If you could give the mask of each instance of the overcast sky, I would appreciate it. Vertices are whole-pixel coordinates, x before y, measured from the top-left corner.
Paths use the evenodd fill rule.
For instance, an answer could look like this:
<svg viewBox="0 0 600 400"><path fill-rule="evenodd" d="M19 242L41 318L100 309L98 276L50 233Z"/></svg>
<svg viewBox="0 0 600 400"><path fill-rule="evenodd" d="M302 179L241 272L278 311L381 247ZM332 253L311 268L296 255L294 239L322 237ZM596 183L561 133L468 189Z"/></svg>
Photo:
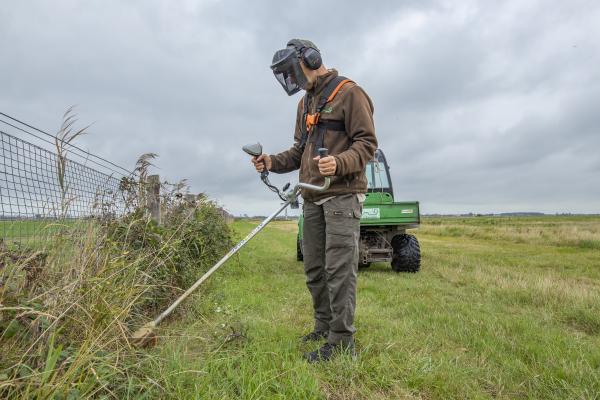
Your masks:
<svg viewBox="0 0 600 400"><path fill-rule="evenodd" d="M420 201L423 213L523 211L566 212L600 212L600 3L596 1L376 1L279 2L267 1L97 1L6 1L0 9L0 110L54 133L66 108L75 104L82 124L95 123L79 145L128 168L145 152L159 153L156 172L168 180L188 179L193 192L206 192L235 214L265 214L280 203L261 183L240 146L260 140L267 152L275 153L291 146L298 94L288 98L268 69L273 53L293 37L312 39L321 49L326 67L334 67L361 85L374 101L376 133L391 165L396 199ZM273 178L280 184L298 179L296 173Z"/></svg>

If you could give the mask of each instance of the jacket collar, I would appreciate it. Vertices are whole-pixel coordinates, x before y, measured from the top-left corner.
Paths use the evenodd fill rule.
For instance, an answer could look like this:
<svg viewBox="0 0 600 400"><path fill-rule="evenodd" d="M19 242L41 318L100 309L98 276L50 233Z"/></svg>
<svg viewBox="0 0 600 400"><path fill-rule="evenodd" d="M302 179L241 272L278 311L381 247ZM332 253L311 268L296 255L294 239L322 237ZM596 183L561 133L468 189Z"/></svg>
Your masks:
<svg viewBox="0 0 600 400"><path fill-rule="evenodd" d="M329 69L327 73L324 74L317 77L314 84L312 88L307 91L308 95L316 97L319 96L327 84L332 80L338 76L338 71L334 69Z"/></svg>

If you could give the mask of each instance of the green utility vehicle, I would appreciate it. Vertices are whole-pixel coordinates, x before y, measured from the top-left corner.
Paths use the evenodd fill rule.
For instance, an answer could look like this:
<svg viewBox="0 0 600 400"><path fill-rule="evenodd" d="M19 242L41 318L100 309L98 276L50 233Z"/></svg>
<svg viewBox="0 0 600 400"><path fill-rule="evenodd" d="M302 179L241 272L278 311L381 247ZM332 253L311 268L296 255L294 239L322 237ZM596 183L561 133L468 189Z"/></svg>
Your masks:
<svg viewBox="0 0 600 400"><path fill-rule="evenodd" d="M368 163L365 170L368 181L368 191L363 207L362 217L360 222L359 263L359 268L366 268L373 262L390 262L393 270L397 272L417 272L420 268L420 248L416 236L406 233L407 229L417 228L420 223L419 202L395 202L387 161L382 151L378 149L373 160ZM300 262L303 258L302 249L303 221L302 214L299 220L299 226L297 240L297 257Z"/></svg>

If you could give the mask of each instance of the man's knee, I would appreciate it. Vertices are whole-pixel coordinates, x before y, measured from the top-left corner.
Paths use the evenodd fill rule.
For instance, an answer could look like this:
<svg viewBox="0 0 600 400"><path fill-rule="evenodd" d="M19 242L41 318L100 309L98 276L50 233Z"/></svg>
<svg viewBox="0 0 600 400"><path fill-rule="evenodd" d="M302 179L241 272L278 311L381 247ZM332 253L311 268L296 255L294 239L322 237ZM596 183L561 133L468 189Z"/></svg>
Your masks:
<svg viewBox="0 0 600 400"><path fill-rule="evenodd" d="M322 282L325 278L324 268L322 267L320 268L315 268L308 270L305 268L306 283L310 285L311 284Z"/></svg>

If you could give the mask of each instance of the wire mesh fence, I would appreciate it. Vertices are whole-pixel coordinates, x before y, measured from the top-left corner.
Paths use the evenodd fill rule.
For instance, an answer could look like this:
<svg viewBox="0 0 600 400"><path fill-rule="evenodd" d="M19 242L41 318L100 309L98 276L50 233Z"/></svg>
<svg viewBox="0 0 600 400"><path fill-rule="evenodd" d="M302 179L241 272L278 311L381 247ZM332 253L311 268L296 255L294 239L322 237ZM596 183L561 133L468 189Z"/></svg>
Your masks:
<svg viewBox="0 0 600 400"><path fill-rule="evenodd" d="M12 128L11 134L0 128L0 238L4 244L41 242L66 227L97 218L108 218L122 215L130 209L135 198L132 194L128 183L132 179L126 172L120 173L115 168L98 161L98 157L55 139L54 144L54 151L46 148L51 141L35 135L31 126L0 113L4 117L0 120L4 125L3 129ZM15 135L31 134L40 144L35 144ZM95 156L94 164L89 161Z"/></svg>

